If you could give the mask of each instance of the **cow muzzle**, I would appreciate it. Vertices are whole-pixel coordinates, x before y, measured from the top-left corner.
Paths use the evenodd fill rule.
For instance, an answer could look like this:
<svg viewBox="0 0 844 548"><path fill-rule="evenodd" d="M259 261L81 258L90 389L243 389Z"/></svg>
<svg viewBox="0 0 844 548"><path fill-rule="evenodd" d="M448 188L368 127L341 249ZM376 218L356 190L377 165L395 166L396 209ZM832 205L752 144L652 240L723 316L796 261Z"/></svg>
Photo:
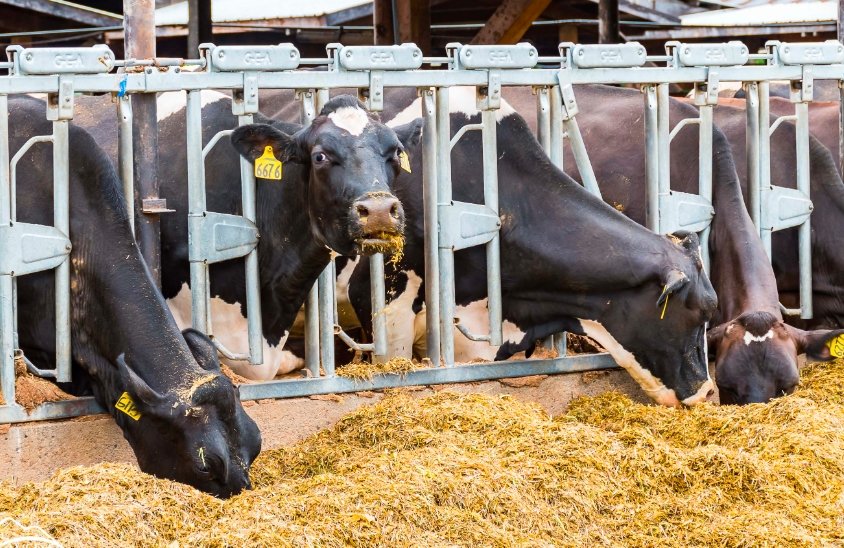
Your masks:
<svg viewBox="0 0 844 548"><path fill-rule="evenodd" d="M362 199L355 201L352 205L351 217L357 227L355 240L361 253L367 254L381 252L394 252L400 250L403 243L404 213L401 203L395 196L386 192L379 192L366 194Z"/></svg>

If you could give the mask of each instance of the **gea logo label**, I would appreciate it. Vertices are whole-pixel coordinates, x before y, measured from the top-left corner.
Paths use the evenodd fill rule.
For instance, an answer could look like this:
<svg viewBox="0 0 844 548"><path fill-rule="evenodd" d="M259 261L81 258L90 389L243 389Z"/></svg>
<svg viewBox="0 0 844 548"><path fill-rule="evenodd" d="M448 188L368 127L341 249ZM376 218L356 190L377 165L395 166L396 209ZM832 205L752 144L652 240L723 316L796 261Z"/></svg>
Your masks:
<svg viewBox="0 0 844 548"><path fill-rule="evenodd" d="M602 62L618 62L622 60L621 50L617 49L608 49L600 51L600 57Z"/></svg>
<svg viewBox="0 0 844 548"><path fill-rule="evenodd" d="M59 68L78 67L83 66L83 61L80 54L72 53L61 53L55 55L54 60L54 65Z"/></svg>
<svg viewBox="0 0 844 548"><path fill-rule="evenodd" d="M270 58L268 53L263 51L249 51L244 54L244 63L249 65L258 66L264 66L270 64Z"/></svg>
<svg viewBox="0 0 844 548"><path fill-rule="evenodd" d="M512 62L512 58L509 51L505 50L494 50L489 52L488 57L491 63L501 64L508 63Z"/></svg>
<svg viewBox="0 0 844 548"><path fill-rule="evenodd" d="M370 53L370 60L373 65L382 65L395 64L395 59L393 53L389 52L379 52L378 51Z"/></svg>

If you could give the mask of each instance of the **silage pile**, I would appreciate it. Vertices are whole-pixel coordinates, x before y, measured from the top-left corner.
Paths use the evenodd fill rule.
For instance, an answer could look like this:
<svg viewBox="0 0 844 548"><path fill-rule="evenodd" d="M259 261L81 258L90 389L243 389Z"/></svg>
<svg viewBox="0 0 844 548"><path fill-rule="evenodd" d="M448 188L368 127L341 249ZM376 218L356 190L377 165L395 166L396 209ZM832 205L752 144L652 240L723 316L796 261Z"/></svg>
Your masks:
<svg viewBox="0 0 844 548"><path fill-rule="evenodd" d="M26 524L37 524L70 546L158 545L201 546L343 546L348 545L393 546L844 546L844 362L809 367L798 392L770 404L739 408L704 406L687 411L643 406L615 393L576 401L567 414L552 419L537 406L502 397L442 392L419 400L404 392L393 393L377 404L352 413L332 427L292 447L264 452L253 468L254 490L223 503L189 488L145 476L124 465L73 468L59 473L44 484L0 487L0 508Z"/></svg>

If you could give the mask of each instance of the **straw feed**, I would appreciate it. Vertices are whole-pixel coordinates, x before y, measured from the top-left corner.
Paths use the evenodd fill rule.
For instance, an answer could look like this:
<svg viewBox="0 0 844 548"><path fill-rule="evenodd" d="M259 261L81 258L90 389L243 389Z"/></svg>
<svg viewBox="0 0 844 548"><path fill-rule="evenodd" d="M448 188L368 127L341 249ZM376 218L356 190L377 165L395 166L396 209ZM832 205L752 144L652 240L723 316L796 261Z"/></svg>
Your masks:
<svg viewBox="0 0 844 548"><path fill-rule="evenodd" d="M63 391L54 383L36 376L29 372L23 359L17 355L15 359L15 401L29 411L46 402L53 402L73 399L73 396ZM0 405L5 405L4 397L0 393Z"/></svg>
<svg viewBox="0 0 844 548"><path fill-rule="evenodd" d="M160 546L335 546L840 546L844 545L844 362L809 367L802 386L795 394L764 405L732 407L701 406L687 411L646 406L614 393L577 400L566 414L552 419L537 406L507 398L442 392L419 400L399 390L372 406L356 410L332 427L288 448L264 452L253 467L254 490L222 502L180 485L143 475L126 464L65 469L43 484L0 485L0 516L13 516L25 525L38 525L69 546L155 545Z"/></svg>
<svg viewBox="0 0 844 548"><path fill-rule="evenodd" d="M416 369L424 367L424 365L403 357L395 357L385 362L377 362L373 363L358 361L347 364L337 370L337 375L354 380L368 380L372 379L374 375L391 373L392 374L405 374Z"/></svg>

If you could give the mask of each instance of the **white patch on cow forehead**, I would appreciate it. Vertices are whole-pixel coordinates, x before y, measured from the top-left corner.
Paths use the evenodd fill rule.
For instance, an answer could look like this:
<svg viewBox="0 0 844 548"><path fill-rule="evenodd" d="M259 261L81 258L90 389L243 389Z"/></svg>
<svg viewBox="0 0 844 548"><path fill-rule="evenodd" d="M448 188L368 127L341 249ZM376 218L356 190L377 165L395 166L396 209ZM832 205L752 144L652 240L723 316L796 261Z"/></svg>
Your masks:
<svg viewBox="0 0 844 548"><path fill-rule="evenodd" d="M359 136L370 122L367 112L356 105L352 107L341 107L327 116L338 128L346 130L352 135Z"/></svg>
<svg viewBox="0 0 844 548"><path fill-rule="evenodd" d="M480 112L477 107L477 101L475 88L470 86L449 87L449 112L454 113L462 113L469 117L476 115ZM496 110L496 120L500 121L504 118L516 112L510 104L506 100L502 99L500 108Z"/></svg>
<svg viewBox="0 0 844 548"><path fill-rule="evenodd" d="M772 328L768 332L761 336L755 336L748 331L746 331L743 338L746 345L749 345L753 342L757 342L761 343L768 339L773 339L774 335Z"/></svg>
<svg viewBox="0 0 844 548"><path fill-rule="evenodd" d="M187 92L183 90L181 91L176 91L159 93L157 99L157 121L162 121L174 114L186 108L186 102ZM229 96L213 90L202 90L200 93L202 108L215 102L229 98Z"/></svg>
<svg viewBox="0 0 844 548"><path fill-rule="evenodd" d="M607 330L600 322L587 319L579 319L581 327L586 335L593 339L606 349L618 364L626 370L647 394L651 398L662 405L679 407L680 403L674 390L667 388L662 381L638 363L634 355L623 347Z"/></svg>

